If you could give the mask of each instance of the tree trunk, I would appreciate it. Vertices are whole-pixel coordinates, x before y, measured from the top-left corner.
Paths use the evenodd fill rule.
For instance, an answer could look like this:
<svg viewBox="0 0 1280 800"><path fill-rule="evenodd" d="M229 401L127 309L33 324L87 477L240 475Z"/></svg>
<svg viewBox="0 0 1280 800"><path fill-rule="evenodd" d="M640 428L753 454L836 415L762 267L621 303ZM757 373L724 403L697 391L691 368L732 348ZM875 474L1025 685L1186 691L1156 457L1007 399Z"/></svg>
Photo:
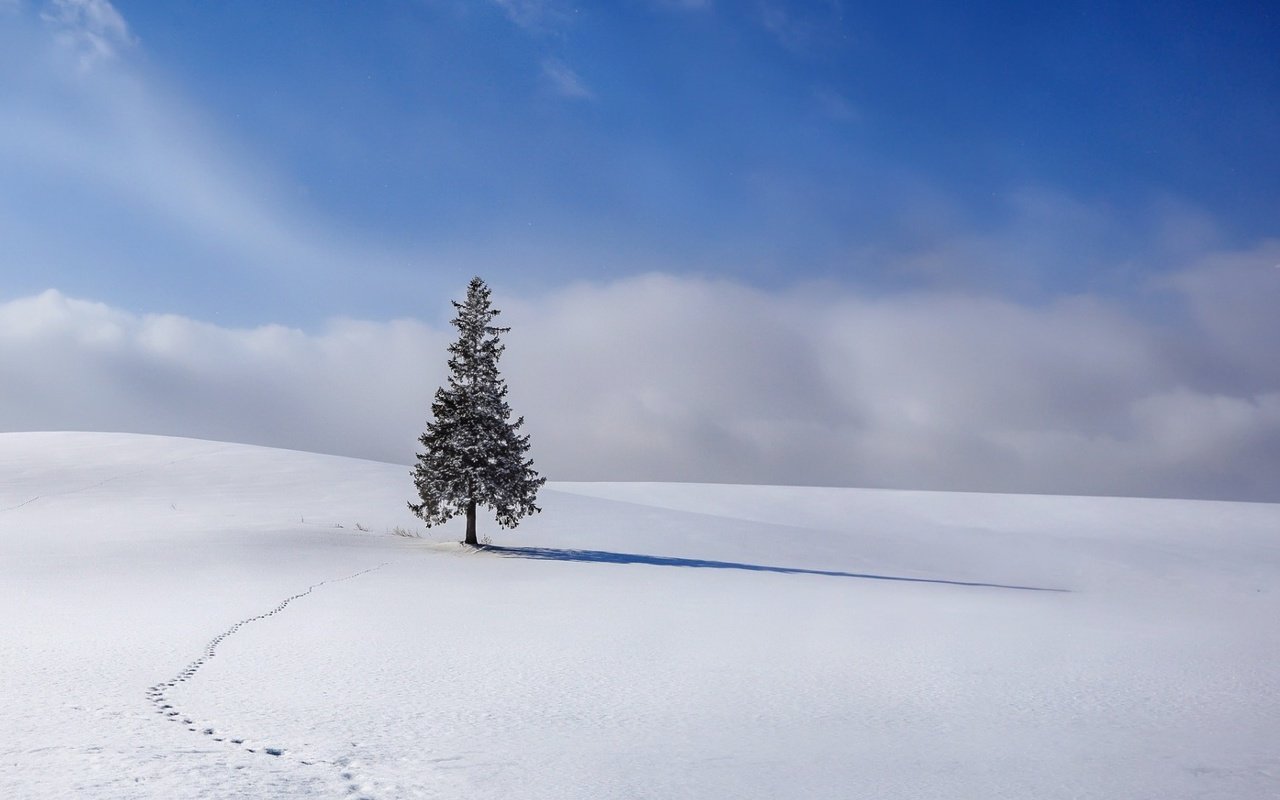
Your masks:
<svg viewBox="0 0 1280 800"><path fill-rule="evenodd" d="M476 532L476 503L474 499L468 502L467 511L467 518L466 535L464 543L468 545L477 546L478 544Z"/></svg>

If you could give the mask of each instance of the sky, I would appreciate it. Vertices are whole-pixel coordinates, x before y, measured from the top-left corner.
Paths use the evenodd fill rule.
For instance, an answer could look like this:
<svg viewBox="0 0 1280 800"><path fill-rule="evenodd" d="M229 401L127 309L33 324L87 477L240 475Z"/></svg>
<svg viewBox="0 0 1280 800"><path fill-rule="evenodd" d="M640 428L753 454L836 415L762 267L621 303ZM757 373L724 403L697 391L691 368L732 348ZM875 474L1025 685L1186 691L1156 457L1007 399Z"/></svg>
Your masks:
<svg viewBox="0 0 1280 800"><path fill-rule="evenodd" d="M0 430L123 430L214 438L409 462L443 372L451 300L476 273L489 281L511 331L503 367L541 468L551 479L676 480L1280 500L1280 116L1280 17L1263 4L1015 3L663 0L578 4L553 0L406 0L391 2L0 0L0 382Z"/></svg>

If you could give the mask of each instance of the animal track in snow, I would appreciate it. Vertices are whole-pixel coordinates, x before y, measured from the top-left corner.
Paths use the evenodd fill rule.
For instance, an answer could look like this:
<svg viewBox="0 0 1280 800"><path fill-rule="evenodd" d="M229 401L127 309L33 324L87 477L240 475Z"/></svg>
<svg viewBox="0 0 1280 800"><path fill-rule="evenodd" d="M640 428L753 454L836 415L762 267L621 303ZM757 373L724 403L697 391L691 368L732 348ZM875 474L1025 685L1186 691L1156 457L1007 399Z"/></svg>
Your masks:
<svg viewBox="0 0 1280 800"><path fill-rule="evenodd" d="M159 682L147 688L145 696L156 708L157 713L166 719L186 725L191 732L197 732L218 742L227 742L251 753L260 753L274 757L284 756L287 748L276 746L264 746L247 737L239 736L233 737L211 726L204 726L185 714L170 701L168 694L170 689L193 678L206 663L217 655L218 646L229 637L246 625L275 615L284 610L291 602L308 595L316 589L327 584L350 580L386 566L388 561L376 566L339 578L322 581L311 585L305 591L289 596L269 611L238 621L226 630L213 637L203 651L201 655L186 665L171 679ZM320 759L298 758L300 764L331 763ZM348 791L354 791L349 784Z"/></svg>

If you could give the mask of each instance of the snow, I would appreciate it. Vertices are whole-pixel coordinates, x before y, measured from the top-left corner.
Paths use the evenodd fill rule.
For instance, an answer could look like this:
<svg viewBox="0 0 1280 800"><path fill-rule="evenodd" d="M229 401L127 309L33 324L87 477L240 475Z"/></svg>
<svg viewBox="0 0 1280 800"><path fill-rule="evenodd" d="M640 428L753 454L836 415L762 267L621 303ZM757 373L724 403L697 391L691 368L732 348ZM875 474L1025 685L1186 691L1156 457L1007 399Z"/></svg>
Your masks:
<svg viewBox="0 0 1280 800"><path fill-rule="evenodd" d="M1270 798L1280 795L1280 506L1270 504L677 484L549 483L540 496L544 512L511 531L481 526L508 550L473 552L454 544L462 528L431 529L423 540L394 536L392 528L422 529L404 505L413 492L408 467L249 446L123 434L11 433L0 442L0 796L30 798L593 798Z"/></svg>

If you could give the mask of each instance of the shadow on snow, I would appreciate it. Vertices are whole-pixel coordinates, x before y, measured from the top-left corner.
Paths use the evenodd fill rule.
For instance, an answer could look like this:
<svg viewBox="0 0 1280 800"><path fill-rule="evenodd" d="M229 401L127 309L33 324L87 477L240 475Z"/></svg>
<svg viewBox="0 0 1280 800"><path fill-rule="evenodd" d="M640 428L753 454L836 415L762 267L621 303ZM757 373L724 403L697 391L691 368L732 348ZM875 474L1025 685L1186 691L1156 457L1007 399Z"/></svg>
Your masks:
<svg viewBox="0 0 1280 800"><path fill-rule="evenodd" d="M536 547L485 546L481 548L507 557L572 562L626 564L713 569L725 569L786 574L802 574L862 579L1032 591L1057 592L1070 592L1065 589L929 578L911 577L760 565L732 562L598 551Z"/></svg>

